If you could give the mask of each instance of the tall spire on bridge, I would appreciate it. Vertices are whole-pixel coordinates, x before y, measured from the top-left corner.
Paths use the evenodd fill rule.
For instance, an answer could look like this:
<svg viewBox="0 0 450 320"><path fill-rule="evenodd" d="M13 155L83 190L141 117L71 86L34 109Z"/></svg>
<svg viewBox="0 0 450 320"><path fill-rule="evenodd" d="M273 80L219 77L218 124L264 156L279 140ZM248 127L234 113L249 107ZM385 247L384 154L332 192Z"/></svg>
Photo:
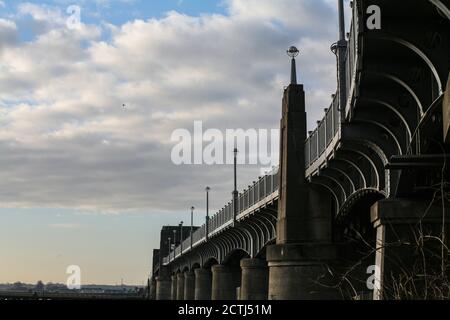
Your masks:
<svg viewBox="0 0 450 320"><path fill-rule="evenodd" d="M290 84L294 84L295 85L297 84L297 80L296 65L295 57L297 57L299 53L299 51L295 46L291 46L287 51L288 56L291 57L291 77Z"/></svg>
<svg viewBox="0 0 450 320"><path fill-rule="evenodd" d="M302 215L298 213L305 211L303 208L307 200L306 195L305 177L304 142L306 139L306 123L305 100L305 93L302 85L297 83L295 57L299 55L299 50L292 45L287 51L288 56L291 57L291 84L285 89L282 102L282 115L280 133L279 189L278 212L277 235L277 243L285 244L299 241L300 234L298 231L301 226Z"/></svg>
<svg viewBox="0 0 450 320"><path fill-rule="evenodd" d="M266 257L270 268L269 297L276 300L291 299L295 300L312 299L311 292L320 293L327 289L318 284L316 279L322 279L324 267L320 259L331 251L328 247L331 222L329 206L331 200L328 195L321 193L306 180L305 149L306 131L305 92L302 84L297 84L295 65L295 57L300 53L296 47L290 47L287 52L292 59L291 83L284 91L282 106L282 118L280 124L280 154L278 178L278 208L276 244L268 247L266 253Z"/></svg>

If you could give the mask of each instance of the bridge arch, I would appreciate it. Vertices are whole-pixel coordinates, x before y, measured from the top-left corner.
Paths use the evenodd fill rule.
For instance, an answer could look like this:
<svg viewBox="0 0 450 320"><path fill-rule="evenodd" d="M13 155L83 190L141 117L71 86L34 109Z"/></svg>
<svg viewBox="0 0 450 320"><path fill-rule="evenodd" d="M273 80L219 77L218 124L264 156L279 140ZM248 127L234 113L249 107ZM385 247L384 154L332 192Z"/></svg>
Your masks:
<svg viewBox="0 0 450 320"><path fill-rule="evenodd" d="M396 83L405 89L405 90L413 99L416 103L416 104L421 117L424 113L424 109L422 103L419 98L418 96L411 87L411 86L397 76L395 75L383 72L374 72L374 75L382 78L390 80Z"/></svg>
<svg viewBox="0 0 450 320"><path fill-rule="evenodd" d="M240 262L241 260L246 258L250 258L250 254L246 250L240 249L233 249L225 256L223 261L222 264L234 266L240 266Z"/></svg>
<svg viewBox="0 0 450 320"><path fill-rule="evenodd" d="M429 0L429 2L435 6L435 7L441 11L448 20L450 20L450 11L446 6L441 0Z"/></svg>
<svg viewBox="0 0 450 320"><path fill-rule="evenodd" d="M215 265L219 264L219 261L214 257L209 257L205 262L202 267L206 269L210 269L213 265Z"/></svg>
<svg viewBox="0 0 450 320"><path fill-rule="evenodd" d="M402 38L395 36L381 33L377 33L374 37L378 39L393 42L401 45L410 50L419 56L424 62L426 64L433 75L436 82L439 90L439 94L443 93L443 88L442 84L445 80L441 78L438 72L436 67L432 61L427 55L424 51L414 44Z"/></svg>

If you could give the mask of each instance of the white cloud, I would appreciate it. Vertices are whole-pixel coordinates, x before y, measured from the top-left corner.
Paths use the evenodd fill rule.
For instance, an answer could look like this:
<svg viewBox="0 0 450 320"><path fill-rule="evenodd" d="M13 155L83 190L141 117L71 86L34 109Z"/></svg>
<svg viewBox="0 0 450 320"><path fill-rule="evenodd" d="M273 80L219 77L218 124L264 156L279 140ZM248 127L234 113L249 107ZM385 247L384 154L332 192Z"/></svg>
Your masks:
<svg viewBox="0 0 450 320"><path fill-rule="evenodd" d="M177 128L191 128L194 120L202 120L208 128L276 128L280 121L282 87L288 83L289 61L284 51L292 44L298 45L302 53L298 61L300 78L305 84L310 124L315 123L331 100L330 95L335 89L335 60L328 48L335 38L334 8L326 1L229 0L229 15L205 15L194 17L172 12L162 19L137 20L113 27L85 25L77 32L66 29L60 12L50 7L31 5L19 6L19 13L28 15L46 24L35 40L25 43L16 43L17 29L13 21L0 20L0 39L9 39L0 50L0 188L0 200L4 206L47 207L60 207L112 212L128 210L165 211L183 210L194 204L203 205L203 189L206 184L214 186L213 206L220 206L230 198L231 167L176 167L170 163L170 133ZM239 183L243 187L256 178L259 168L240 168ZM111 39L107 43L101 35L111 31ZM123 103L130 107L122 108Z"/></svg>
<svg viewBox="0 0 450 320"><path fill-rule="evenodd" d="M10 46L17 42L18 40L18 32L16 24L14 21L4 19L0 18L0 53L2 52L2 48L6 46Z"/></svg>

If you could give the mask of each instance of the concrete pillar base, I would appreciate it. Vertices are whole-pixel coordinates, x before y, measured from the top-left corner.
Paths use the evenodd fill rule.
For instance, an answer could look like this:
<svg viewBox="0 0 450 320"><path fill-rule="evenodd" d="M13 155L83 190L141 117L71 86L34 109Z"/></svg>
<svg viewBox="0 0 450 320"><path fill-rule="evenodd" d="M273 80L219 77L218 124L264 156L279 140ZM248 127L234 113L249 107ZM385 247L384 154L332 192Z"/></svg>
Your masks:
<svg viewBox="0 0 450 320"><path fill-rule="evenodd" d="M156 300L171 300L171 279L168 277L157 277L156 280Z"/></svg>
<svg viewBox="0 0 450 320"><path fill-rule="evenodd" d="M267 257L269 268L269 289L268 298L271 300L289 300L338 299L340 298L338 290L330 287L334 284L326 266L336 260L337 254L336 246L329 244L312 244L290 244L274 245L267 248Z"/></svg>
<svg viewBox="0 0 450 320"><path fill-rule="evenodd" d="M171 299L173 300L177 300L177 275L173 275L171 278L172 279L171 288Z"/></svg>
<svg viewBox="0 0 450 320"><path fill-rule="evenodd" d="M242 259L240 264L242 271L242 277L239 297L241 301L242 300L267 300L268 296L269 269L265 260L257 259Z"/></svg>
<svg viewBox="0 0 450 320"><path fill-rule="evenodd" d="M184 300L194 300L195 296L195 276L193 271L189 271L184 273Z"/></svg>
<svg viewBox="0 0 450 320"><path fill-rule="evenodd" d="M211 300L212 278L212 274L210 270L204 269L197 269L193 272L195 272L195 300Z"/></svg>
<svg viewBox="0 0 450 320"><path fill-rule="evenodd" d="M214 265L212 268L212 300L237 300L236 292L236 288L239 287L240 279L240 268L232 268L228 266L222 265Z"/></svg>
<svg viewBox="0 0 450 320"><path fill-rule="evenodd" d="M178 275L177 273L177 294L176 299L179 300L184 300L184 275L183 273L179 273Z"/></svg>

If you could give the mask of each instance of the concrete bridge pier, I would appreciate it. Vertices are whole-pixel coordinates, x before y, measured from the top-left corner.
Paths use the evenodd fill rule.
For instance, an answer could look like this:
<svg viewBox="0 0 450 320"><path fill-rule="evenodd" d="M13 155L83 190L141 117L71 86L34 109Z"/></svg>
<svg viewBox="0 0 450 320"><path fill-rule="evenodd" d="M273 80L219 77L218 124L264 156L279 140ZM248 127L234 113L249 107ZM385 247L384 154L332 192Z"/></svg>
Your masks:
<svg viewBox="0 0 450 320"><path fill-rule="evenodd" d="M336 247L333 245L317 244L309 243L307 244L285 244L268 247L267 256L269 263L270 270L268 299L273 300L290 300L335 299L339 298L337 291L333 286L333 279L331 278L327 269L327 264L336 258Z"/></svg>
<svg viewBox="0 0 450 320"><path fill-rule="evenodd" d="M176 300L184 300L184 272L183 274L182 272L177 274L177 291Z"/></svg>
<svg viewBox="0 0 450 320"><path fill-rule="evenodd" d="M194 271L186 271L184 274L184 300L194 300L195 296L195 276Z"/></svg>
<svg viewBox="0 0 450 320"><path fill-rule="evenodd" d="M442 204L440 199L431 205L430 201L425 201L406 199L385 199L374 204L371 209L371 218L376 230L376 246L375 263L374 300L389 299L427 298L431 299L440 297L431 296L433 290L430 279L439 280L441 276L442 261L441 254L448 255L448 251L441 242L443 230L450 230L450 207L448 202ZM448 247L450 243L448 235L444 239L444 244ZM425 292L431 293L428 297L423 296ZM424 275L428 277L428 282L424 281ZM442 228L445 222L445 229Z"/></svg>
<svg viewBox="0 0 450 320"><path fill-rule="evenodd" d="M156 278L156 300L171 300L171 281L170 277L166 276L161 276Z"/></svg>
<svg viewBox="0 0 450 320"><path fill-rule="evenodd" d="M266 260L258 259L242 259L240 265L242 270L242 274L240 292L240 300L267 300L268 294L269 272Z"/></svg>
<svg viewBox="0 0 450 320"><path fill-rule="evenodd" d="M241 275L240 268L232 267L225 265L213 265L212 268L212 300L237 300L237 289L240 285L240 281Z"/></svg>
<svg viewBox="0 0 450 320"><path fill-rule="evenodd" d="M204 269L200 268L194 270L195 276L195 292L194 296L195 300L211 300L212 278L212 274L210 270L208 269Z"/></svg>
<svg viewBox="0 0 450 320"><path fill-rule="evenodd" d="M335 246L331 245L332 237L332 203L330 195L308 183L305 179L305 148L302 142L306 140L306 127L305 94L303 86L294 81L285 89L282 104L282 118L280 124L280 148L279 191L277 233L277 244L269 247L266 254L269 267L269 289L268 298L275 300L336 299L337 295L335 290L330 290L327 275L327 264L334 260L337 255L335 251Z"/></svg>
<svg viewBox="0 0 450 320"><path fill-rule="evenodd" d="M171 299L173 300L177 300L177 275L175 274L176 275L172 275L171 280L172 278L171 289Z"/></svg>

